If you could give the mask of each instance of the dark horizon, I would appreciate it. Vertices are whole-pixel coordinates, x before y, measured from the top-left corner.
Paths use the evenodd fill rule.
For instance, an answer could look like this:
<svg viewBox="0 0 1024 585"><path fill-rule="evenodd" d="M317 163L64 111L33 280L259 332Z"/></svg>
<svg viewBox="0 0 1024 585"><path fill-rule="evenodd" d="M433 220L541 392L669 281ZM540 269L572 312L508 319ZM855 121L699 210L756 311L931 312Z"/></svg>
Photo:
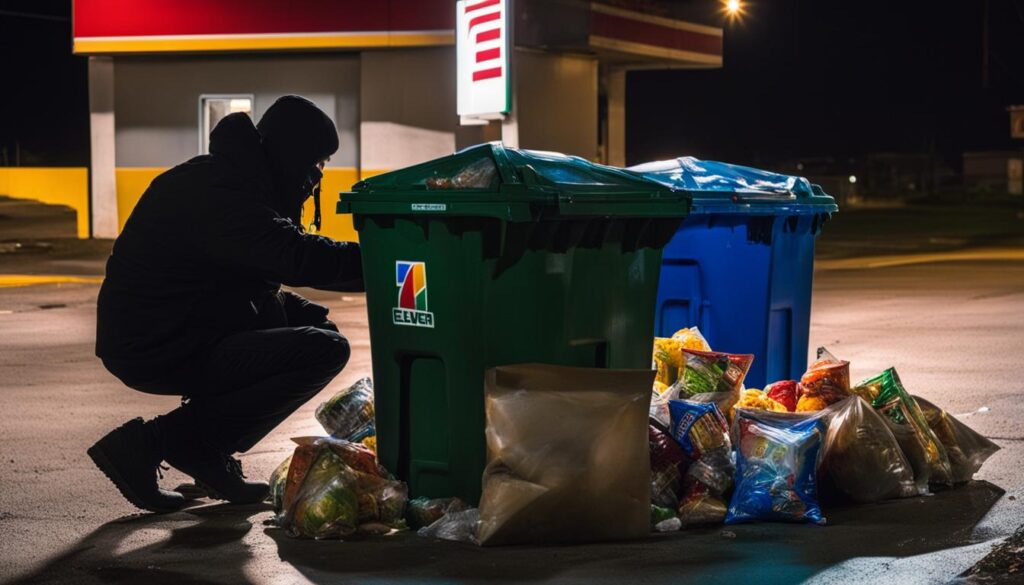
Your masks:
<svg viewBox="0 0 1024 585"><path fill-rule="evenodd" d="M630 163L683 155L770 167L801 158L824 157L840 160L877 152L934 153L940 162L956 169L963 151L1022 148L1009 139L1007 105L1024 102L1024 0L989 0L988 85L983 82L983 3L959 2L941 10L895 3L860 3L838 6L803 0L745 1L746 16L725 28L725 67L713 70L630 72L627 94L627 149ZM7 149L7 164L14 165L17 141L22 164L53 165L87 165L89 144L86 57L71 55L70 3L6 0L0 12L0 51L9 56L7 78L19 81L0 94L0 149Z"/></svg>

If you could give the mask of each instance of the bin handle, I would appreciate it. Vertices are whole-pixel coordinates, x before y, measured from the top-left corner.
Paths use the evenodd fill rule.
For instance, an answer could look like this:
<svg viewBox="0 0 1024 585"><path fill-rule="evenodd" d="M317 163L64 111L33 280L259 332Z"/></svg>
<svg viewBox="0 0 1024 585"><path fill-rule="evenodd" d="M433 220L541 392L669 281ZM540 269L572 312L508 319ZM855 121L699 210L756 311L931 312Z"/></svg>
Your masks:
<svg viewBox="0 0 1024 585"><path fill-rule="evenodd" d="M733 201L738 203L749 202L767 202L790 201L794 201L798 198L794 193L776 194L761 193L755 194L747 194L735 193L730 197Z"/></svg>

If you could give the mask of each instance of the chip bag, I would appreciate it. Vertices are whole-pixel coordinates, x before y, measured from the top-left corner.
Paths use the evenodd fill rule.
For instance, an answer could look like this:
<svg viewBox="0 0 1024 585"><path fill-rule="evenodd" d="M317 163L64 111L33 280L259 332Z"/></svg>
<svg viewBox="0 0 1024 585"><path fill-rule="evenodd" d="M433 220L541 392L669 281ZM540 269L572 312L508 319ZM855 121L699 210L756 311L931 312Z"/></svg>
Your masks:
<svg viewBox="0 0 1024 585"><path fill-rule="evenodd" d="M948 413L921 397L913 397L920 408L929 426L945 448L949 459L953 483L960 483L970 481L986 460L993 454L1000 449L998 445L981 435Z"/></svg>
<svg viewBox="0 0 1024 585"><path fill-rule="evenodd" d="M818 360L811 365L802 377L799 385L801 397L820 398L820 402L816 401L815 406L823 402L827 405L840 401L850 395L849 361L839 360L824 348L818 348ZM804 410L813 410L809 406L805 405Z"/></svg>
<svg viewBox="0 0 1024 585"><path fill-rule="evenodd" d="M733 354L683 349L683 368L677 384L680 388L680 398L687 398L700 393L725 392L738 395L739 390L754 358L753 354Z"/></svg>
<svg viewBox="0 0 1024 585"><path fill-rule="evenodd" d="M882 416L865 401L857 396L851 396L831 406L827 415L828 427L824 441L824 452L820 472L829 476L837 489L856 502L874 502L892 498L912 497L922 493L915 483L914 470Z"/></svg>
<svg viewBox="0 0 1024 585"><path fill-rule="evenodd" d="M889 368L880 374L861 382L855 393L862 396L874 396L871 405L897 425L905 425L913 431L913 440L918 443L926 458L928 479L928 483L948 486L953 484L953 477L947 452L928 424L919 406L903 386L894 368ZM923 472L915 467L915 476Z"/></svg>
<svg viewBox="0 0 1024 585"><path fill-rule="evenodd" d="M268 481L269 485L270 500L276 513L280 513L281 511L284 491L288 474L289 467L292 459L290 454L272 473Z"/></svg>
<svg viewBox="0 0 1024 585"><path fill-rule="evenodd" d="M701 403L685 400L671 400L669 406L671 419L670 432L671 436L682 448L683 453L692 461L697 461L707 452L729 446L728 427L724 417L714 403Z"/></svg>
<svg viewBox="0 0 1024 585"><path fill-rule="evenodd" d="M328 434L335 438L353 442L358 442L367 437L375 435L375 419L373 387L371 378L363 378L348 388L339 392L318 406L314 415Z"/></svg>
<svg viewBox="0 0 1024 585"><path fill-rule="evenodd" d="M770 397L764 392L757 389L746 389L741 392L739 401L736 403L735 408L743 408L764 410L778 412L790 412L786 406Z"/></svg>
<svg viewBox="0 0 1024 585"><path fill-rule="evenodd" d="M712 350L697 327L679 329L671 338L662 338L656 337L654 341L653 366L657 371L655 386L662 385L666 387L676 382L683 366L683 349L691 349L705 351ZM665 390L661 389L659 393Z"/></svg>
<svg viewBox="0 0 1024 585"><path fill-rule="evenodd" d="M818 503L816 475L825 427L821 416L768 419L757 418L757 411L738 409L733 425L737 443L736 483L725 520L726 524L760 521L777 521L825 523Z"/></svg>
<svg viewBox="0 0 1024 585"><path fill-rule="evenodd" d="M800 395L799 386L798 382L794 380L785 380L771 383L764 388L764 393L773 400L781 404L790 412L795 412Z"/></svg>

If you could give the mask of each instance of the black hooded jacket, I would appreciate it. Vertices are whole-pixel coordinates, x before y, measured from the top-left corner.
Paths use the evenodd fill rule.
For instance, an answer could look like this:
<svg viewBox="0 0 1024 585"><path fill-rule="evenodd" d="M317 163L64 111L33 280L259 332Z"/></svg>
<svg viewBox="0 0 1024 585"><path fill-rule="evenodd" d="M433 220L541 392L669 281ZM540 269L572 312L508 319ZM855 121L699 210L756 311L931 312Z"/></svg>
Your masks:
<svg viewBox="0 0 1024 585"><path fill-rule="evenodd" d="M193 366L200 355L232 332L284 324L268 313L281 313L279 286L330 286L362 279L359 245L306 234L293 220L297 213L296 193L283 193L258 130L246 114L232 114L223 119L211 134L210 155L198 156L158 176L143 194L114 245L99 295L96 352L111 371L127 382L146 382Z"/></svg>

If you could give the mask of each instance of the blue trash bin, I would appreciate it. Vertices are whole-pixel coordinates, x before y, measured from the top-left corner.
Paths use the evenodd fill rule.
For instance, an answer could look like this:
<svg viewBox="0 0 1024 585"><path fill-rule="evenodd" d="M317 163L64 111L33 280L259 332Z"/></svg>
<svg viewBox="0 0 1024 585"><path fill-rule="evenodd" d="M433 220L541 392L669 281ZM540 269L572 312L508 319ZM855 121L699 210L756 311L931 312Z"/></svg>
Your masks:
<svg viewBox="0 0 1024 585"><path fill-rule="evenodd" d="M656 336L669 336L682 327L698 326L714 350L756 355L746 380L746 386L762 388L766 383L787 379L799 379L807 365L815 237L837 207L833 198L805 179L724 163L684 157L630 167L652 179L693 193L692 210L664 251L656 311Z"/></svg>

